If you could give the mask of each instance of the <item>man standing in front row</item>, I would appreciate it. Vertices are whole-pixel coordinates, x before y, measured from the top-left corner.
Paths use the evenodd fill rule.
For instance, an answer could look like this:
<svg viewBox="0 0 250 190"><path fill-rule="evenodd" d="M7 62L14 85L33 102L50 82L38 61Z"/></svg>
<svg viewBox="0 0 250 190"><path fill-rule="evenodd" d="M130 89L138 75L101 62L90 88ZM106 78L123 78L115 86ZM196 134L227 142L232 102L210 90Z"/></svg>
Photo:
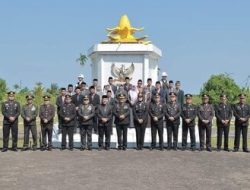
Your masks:
<svg viewBox="0 0 250 190"><path fill-rule="evenodd" d="M215 113L217 125L217 151L219 151L221 150L222 140L222 134L224 131L224 149L225 151L229 151L228 146L228 139L229 135L230 123L232 116L232 111L231 107L227 102L227 97L225 94L221 94L220 97L220 102L219 104L215 106Z"/></svg>
<svg viewBox="0 0 250 190"><path fill-rule="evenodd" d="M199 120L198 121L199 132L200 144L200 151L202 151L204 150L204 146L205 132L206 134L206 147L207 151L211 152L212 151L211 146L211 140L212 122L214 114L214 109L212 105L210 104L209 103L209 97L207 94L203 94L202 97L202 103L198 108L197 112Z"/></svg>
<svg viewBox="0 0 250 190"><path fill-rule="evenodd" d="M55 108L50 102L50 97L49 95L45 95L44 97L43 95L44 102L40 107L39 114L41 126L42 139L41 146L41 151L47 150L50 151L52 150L52 139L53 127L55 112ZM47 144L47 140L48 138L48 142Z"/></svg>
<svg viewBox="0 0 250 190"><path fill-rule="evenodd" d="M191 150L194 151L195 151L196 147L195 128L195 119L197 115L197 109L195 105L193 104L192 103L192 95L190 94L185 94L186 102L183 106L181 115L182 119L182 149L183 151L186 150L187 144L187 135L189 130L191 142Z"/></svg>
<svg viewBox="0 0 250 190"><path fill-rule="evenodd" d="M167 149L169 150L172 148L174 149L172 150L177 150L178 136L178 131L180 123L181 106L177 103L176 98L176 93L174 92L170 92L169 94L170 100L166 105L166 122L168 138L168 145ZM173 148L172 145L172 136L173 138Z"/></svg>
<svg viewBox="0 0 250 190"><path fill-rule="evenodd" d="M156 145L156 136L158 130L159 142L159 148L162 152L164 150L163 143L163 120L165 109L165 104L161 102L161 98L159 93L156 93L154 96L154 101L150 103L149 110L149 114L151 118L151 135L152 139L151 146L150 150L151 150L155 149Z"/></svg>
<svg viewBox="0 0 250 190"><path fill-rule="evenodd" d="M65 95L65 103L61 108L59 114L62 120L62 139L61 150L67 149L66 148L66 137L68 134L69 144L69 150L73 151L73 138L75 122L76 114L76 107L72 102L71 95L66 94L68 95Z"/></svg>
<svg viewBox="0 0 250 190"><path fill-rule="evenodd" d="M129 104L125 103L126 101L126 97L123 93L117 95L118 101L118 103L114 106L113 111L114 109L113 113L115 117L115 122L117 131L118 143L118 150L122 150L123 148L124 152L127 148L127 128L129 127L130 121L130 108Z"/></svg>
<svg viewBox="0 0 250 190"><path fill-rule="evenodd" d="M243 94L239 94L239 103L237 103L234 107L235 125L235 135L234 148L234 152L237 152L239 148L240 140L240 135L242 131L243 145L242 143L243 148L243 152L249 152L247 146L247 134L249 121L250 115L250 105L246 104L246 95L242 93Z"/></svg>
<svg viewBox="0 0 250 190"><path fill-rule="evenodd" d="M17 151L18 132L18 118L20 114L20 103L16 101L15 100L15 92L11 91L7 93L8 95L8 100L2 103L2 113L4 117L3 122L3 147L2 152L6 152L8 150L9 138L10 131L11 129L12 137L12 149L13 151Z"/></svg>
<svg viewBox="0 0 250 190"><path fill-rule="evenodd" d="M108 150L110 149L110 138L111 134L113 117L112 112L113 107L108 103L108 97L107 95L103 95L102 98L102 102L97 108L96 114L98 118L98 134L99 132L98 142L99 150L102 150L103 148L103 139L105 133L105 149Z"/></svg>
<svg viewBox="0 0 250 190"><path fill-rule="evenodd" d="M27 103L22 108L21 115L24 121L24 138L23 151L25 151L29 149L29 135L30 131L31 131L33 139L33 144L32 149L35 151L37 148L37 131L36 120L38 113L38 108L33 103L34 96L32 95L27 95L26 97Z"/></svg>
<svg viewBox="0 0 250 190"><path fill-rule="evenodd" d="M80 150L83 151L86 149L86 135L87 137L87 148L90 152L92 149L92 134L93 122L93 118L95 115L95 108L91 103L90 105L89 97L90 96L87 95L83 96L83 104L79 106L78 112L79 118L80 129L81 141L81 146Z"/></svg>
<svg viewBox="0 0 250 190"><path fill-rule="evenodd" d="M141 93L139 93L138 96L138 102L134 105L133 110L134 125L135 125L136 134L137 150L142 150L143 148L144 142L145 130L147 125L148 119L148 107L146 102L144 102L144 95Z"/></svg>

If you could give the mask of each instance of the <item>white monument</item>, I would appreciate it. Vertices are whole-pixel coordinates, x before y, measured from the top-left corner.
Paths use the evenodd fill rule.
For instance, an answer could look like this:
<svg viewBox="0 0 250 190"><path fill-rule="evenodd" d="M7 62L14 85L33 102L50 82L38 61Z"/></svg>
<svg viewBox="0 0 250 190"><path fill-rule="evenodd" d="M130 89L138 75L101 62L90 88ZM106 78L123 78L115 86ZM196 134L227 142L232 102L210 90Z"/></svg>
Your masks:
<svg viewBox="0 0 250 190"><path fill-rule="evenodd" d="M111 75L114 78L116 83L123 83L125 78L125 77L129 77L132 84L137 84L138 79L142 79L143 83L146 84L147 78L152 78L153 83L158 80L158 63L159 59L162 55L161 50L154 45L149 42L150 41L145 41L146 37L139 38L135 38L133 35L135 31L139 31L144 30L141 28L139 29L131 27L127 16L123 15L120 20L118 26L112 29L107 29L109 32L109 41L104 42L97 44L90 48L88 54L91 59L92 65L92 78L97 78L101 87L107 84L108 79Z"/></svg>

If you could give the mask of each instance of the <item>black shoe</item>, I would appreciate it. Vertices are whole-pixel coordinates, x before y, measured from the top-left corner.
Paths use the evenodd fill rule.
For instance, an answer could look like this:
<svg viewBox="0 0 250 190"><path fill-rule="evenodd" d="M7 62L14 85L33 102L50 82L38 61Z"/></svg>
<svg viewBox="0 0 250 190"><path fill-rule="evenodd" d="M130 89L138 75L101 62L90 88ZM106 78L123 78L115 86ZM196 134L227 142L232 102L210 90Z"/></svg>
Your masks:
<svg viewBox="0 0 250 190"><path fill-rule="evenodd" d="M243 149L243 152L248 153L249 153L249 150L247 149Z"/></svg>
<svg viewBox="0 0 250 190"><path fill-rule="evenodd" d="M233 152L238 152L238 148L234 148Z"/></svg>
<svg viewBox="0 0 250 190"><path fill-rule="evenodd" d="M62 148L59 150L63 151L67 148L63 147L60 147Z"/></svg>
<svg viewBox="0 0 250 190"><path fill-rule="evenodd" d="M191 147L191 151L195 151L197 149L195 147Z"/></svg>
<svg viewBox="0 0 250 190"><path fill-rule="evenodd" d="M118 151L122 150L122 147L118 147L117 149Z"/></svg>
<svg viewBox="0 0 250 190"><path fill-rule="evenodd" d="M105 150L108 151L110 150L110 147L105 147Z"/></svg>
<svg viewBox="0 0 250 190"><path fill-rule="evenodd" d="M173 150L176 151L177 151L177 147L173 147Z"/></svg>
<svg viewBox="0 0 250 190"><path fill-rule="evenodd" d="M220 152L221 150L221 148L217 148L217 152Z"/></svg>
<svg viewBox="0 0 250 190"><path fill-rule="evenodd" d="M88 147L88 151L92 151L92 147Z"/></svg>
<svg viewBox="0 0 250 190"><path fill-rule="evenodd" d="M123 151L126 151L128 149L125 147L123 147Z"/></svg>
<svg viewBox="0 0 250 190"><path fill-rule="evenodd" d="M37 147L33 147L32 150L35 151L37 150Z"/></svg>
<svg viewBox="0 0 250 190"><path fill-rule="evenodd" d="M75 150L71 147L71 148L68 149L71 151Z"/></svg>
<svg viewBox="0 0 250 190"><path fill-rule="evenodd" d="M228 148L224 148L224 151L230 152L230 150Z"/></svg>
<svg viewBox="0 0 250 190"><path fill-rule="evenodd" d="M43 147L40 148L41 151L45 151L46 149Z"/></svg>
<svg viewBox="0 0 250 190"><path fill-rule="evenodd" d="M206 150L209 152L212 152L212 150L209 146Z"/></svg>
<svg viewBox="0 0 250 190"><path fill-rule="evenodd" d="M102 147L98 147L98 151L101 151L102 149Z"/></svg>
<svg viewBox="0 0 250 190"><path fill-rule="evenodd" d="M136 150L139 151L141 149L138 147L136 147Z"/></svg>
<svg viewBox="0 0 250 190"><path fill-rule="evenodd" d="M162 147L159 148L160 151L164 151L164 148Z"/></svg>
<svg viewBox="0 0 250 190"><path fill-rule="evenodd" d="M24 147L23 146L22 151L26 151L30 148L27 147Z"/></svg>
<svg viewBox="0 0 250 190"><path fill-rule="evenodd" d="M204 151L204 148L202 147L198 150L200 151Z"/></svg>
<svg viewBox="0 0 250 190"><path fill-rule="evenodd" d="M80 151L84 151L85 149L85 147L80 147Z"/></svg>
<svg viewBox="0 0 250 190"><path fill-rule="evenodd" d="M3 152L7 152L8 150L8 148L4 148L0 151Z"/></svg>
<svg viewBox="0 0 250 190"><path fill-rule="evenodd" d="M150 149L151 151L155 149L155 147L150 147Z"/></svg>
<svg viewBox="0 0 250 190"><path fill-rule="evenodd" d="M11 151L17 152L19 150L15 147L11 149L13 150Z"/></svg>
<svg viewBox="0 0 250 190"><path fill-rule="evenodd" d="M186 149L186 147L182 147L182 149L180 150L185 151Z"/></svg>
<svg viewBox="0 0 250 190"><path fill-rule="evenodd" d="M48 147L47 149L48 151L52 151L52 147Z"/></svg>

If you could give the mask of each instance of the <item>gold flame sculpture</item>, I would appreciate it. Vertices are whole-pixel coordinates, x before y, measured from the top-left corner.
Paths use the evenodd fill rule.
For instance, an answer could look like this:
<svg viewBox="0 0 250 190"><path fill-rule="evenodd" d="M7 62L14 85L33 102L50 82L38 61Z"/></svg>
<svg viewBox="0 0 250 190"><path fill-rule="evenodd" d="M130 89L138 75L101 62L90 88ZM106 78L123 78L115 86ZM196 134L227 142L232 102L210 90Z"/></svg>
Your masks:
<svg viewBox="0 0 250 190"><path fill-rule="evenodd" d="M147 36L142 37L140 38L136 38L134 35L135 32L144 30L144 28L138 28L132 27L128 18L127 15L122 15L117 26L113 28L107 28L108 33L107 37L108 35L109 40L102 43L136 43L149 44L150 42L151 41L146 41Z"/></svg>

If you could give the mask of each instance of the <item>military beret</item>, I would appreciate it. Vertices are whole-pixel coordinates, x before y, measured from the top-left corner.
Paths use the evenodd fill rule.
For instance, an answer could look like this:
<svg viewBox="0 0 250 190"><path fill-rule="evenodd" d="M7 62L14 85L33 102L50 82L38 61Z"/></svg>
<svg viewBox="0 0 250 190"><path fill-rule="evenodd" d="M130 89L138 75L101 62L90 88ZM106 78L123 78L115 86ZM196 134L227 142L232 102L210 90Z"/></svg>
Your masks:
<svg viewBox="0 0 250 190"><path fill-rule="evenodd" d="M34 99L34 96L32 95L26 95L26 99L29 100Z"/></svg>
<svg viewBox="0 0 250 190"><path fill-rule="evenodd" d="M83 98L85 100L89 99L89 96L88 95L84 95Z"/></svg>
<svg viewBox="0 0 250 190"><path fill-rule="evenodd" d="M74 89L76 90L77 89L82 89L78 86Z"/></svg>
<svg viewBox="0 0 250 190"><path fill-rule="evenodd" d="M125 77L125 81L127 79L131 79L129 77Z"/></svg>
<svg viewBox="0 0 250 190"><path fill-rule="evenodd" d="M170 80L169 83L174 83L173 80Z"/></svg>
<svg viewBox="0 0 250 190"><path fill-rule="evenodd" d="M157 93L153 96L156 98L160 97L160 95L161 94Z"/></svg>
<svg viewBox="0 0 250 190"><path fill-rule="evenodd" d="M108 90L106 91L111 93L113 91L110 90Z"/></svg>
<svg viewBox="0 0 250 190"><path fill-rule="evenodd" d="M45 100L50 100L50 95L44 95L43 98Z"/></svg>
<svg viewBox="0 0 250 190"><path fill-rule="evenodd" d="M178 95L174 92L170 92L169 95L170 96L176 96Z"/></svg>
<svg viewBox="0 0 250 190"><path fill-rule="evenodd" d="M15 94L15 92L14 91L10 91L6 93L9 95L7 96L14 96Z"/></svg>
<svg viewBox="0 0 250 190"><path fill-rule="evenodd" d="M93 81L97 81L99 80L95 78L94 80L93 78Z"/></svg>
<svg viewBox="0 0 250 190"><path fill-rule="evenodd" d="M209 95L207 94L202 94L202 98L209 98Z"/></svg>
<svg viewBox="0 0 250 190"><path fill-rule="evenodd" d="M186 94L185 97L188 98L192 98L192 94Z"/></svg>
<svg viewBox="0 0 250 190"><path fill-rule="evenodd" d="M107 78L110 80L114 78L112 77Z"/></svg>
<svg viewBox="0 0 250 190"><path fill-rule="evenodd" d="M71 98L71 95L70 94L66 94L65 97L66 98Z"/></svg>
<svg viewBox="0 0 250 190"><path fill-rule="evenodd" d="M118 99L123 99L127 97L122 93L119 93L121 94L118 94Z"/></svg>
<svg viewBox="0 0 250 190"><path fill-rule="evenodd" d="M240 93L238 96L238 97L243 98L247 97L246 96L246 94L244 93Z"/></svg>
<svg viewBox="0 0 250 190"><path fill-rule="evenodd" d="M156 81L156 84L161 84L160 81Z"/></svg>
<svg viewBox="0 0 250 190"><path fill-rule="evenodd" d="M104 98L108 98L108 96L106 95L102 95L103 100Z"/></svg>

